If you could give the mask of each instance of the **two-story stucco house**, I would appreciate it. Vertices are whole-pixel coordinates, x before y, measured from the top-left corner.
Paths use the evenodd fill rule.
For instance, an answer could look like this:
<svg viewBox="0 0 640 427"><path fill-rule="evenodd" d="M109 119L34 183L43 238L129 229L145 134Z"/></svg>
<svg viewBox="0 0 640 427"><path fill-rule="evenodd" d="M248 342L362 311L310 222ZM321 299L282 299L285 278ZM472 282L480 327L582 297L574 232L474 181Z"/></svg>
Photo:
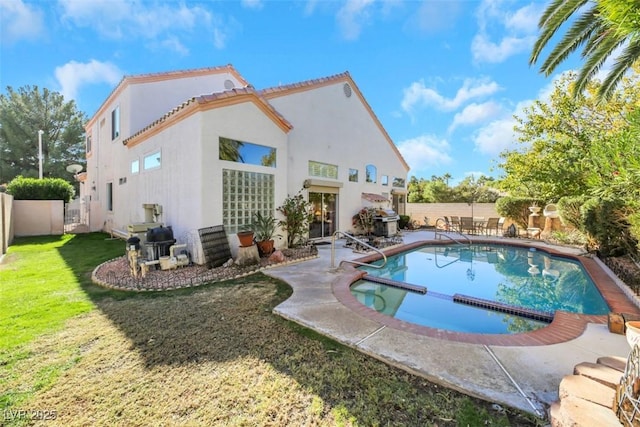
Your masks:
<svg viewBox="0 0 640 427"><path fill-rule="evenodd" d="M90 204L90 230L126 230L129 224L155 221L171 226L177 240L194 244L197 229L224 224L232 249L236 246L235 233L250 223L255 211L278 216L276 209L287 197L301 191L313 205L314 223L310 226L309 238L328 238L335 230L352 231L352 217L363 205L363 194L377 194L399 213L404 211L408 166L348 73L262 90L255 90L231 65L221 67L124 77L86 125L87 170L82 179L81 194ZM282 239L276 244L282 247L287 240Z"/></svg>

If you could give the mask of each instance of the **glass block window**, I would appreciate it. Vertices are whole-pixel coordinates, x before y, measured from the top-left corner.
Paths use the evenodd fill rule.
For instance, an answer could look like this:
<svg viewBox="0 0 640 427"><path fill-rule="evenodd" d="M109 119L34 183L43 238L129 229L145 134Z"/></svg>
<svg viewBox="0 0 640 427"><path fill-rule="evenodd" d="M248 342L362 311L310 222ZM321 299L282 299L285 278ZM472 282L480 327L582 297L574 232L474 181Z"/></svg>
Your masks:
<svg viewBox="0 0 640 427"><path fill-rule="evenodd" d="M349 181L352 182L358 182L358 169L349 169Z"/></svg>
<svg viewBox="0 0 640 427"><path fill-rule="evenodd" d="M392 186L398 188L405 188L405 180L404 178L394 177L393 179Z"/></svg>
<svg viewBox="0 0 640 427"><path fill-rule="evenodd" d="M309 171L309 176L337 179L338 177L338 166L314 161L309 161L308 165Z"/></svg>
<svg viewBox="0 0 640 427"><path fill-rule="evenodd" d="M223 224L227 233L233 234L251 225L254 212L260 212L264 215L273 215L275 208L275 176L271 174L223 169L223 190L222 194L223 218Z"/></svg>

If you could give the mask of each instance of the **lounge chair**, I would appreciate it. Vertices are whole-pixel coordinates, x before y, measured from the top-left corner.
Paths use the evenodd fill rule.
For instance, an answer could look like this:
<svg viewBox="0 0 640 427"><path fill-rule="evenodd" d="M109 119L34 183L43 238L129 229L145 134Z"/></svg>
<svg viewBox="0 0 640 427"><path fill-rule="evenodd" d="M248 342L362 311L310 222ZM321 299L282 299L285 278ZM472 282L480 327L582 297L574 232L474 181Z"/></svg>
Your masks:
<svg viewBox="0 0 640 427"><path fill-rule="evenodd" d="M499 219L500 218L494 217L490 217L487 221L484 228L484 234L488 235L494 231L495 231L495 235L498 235Z"/></svg>

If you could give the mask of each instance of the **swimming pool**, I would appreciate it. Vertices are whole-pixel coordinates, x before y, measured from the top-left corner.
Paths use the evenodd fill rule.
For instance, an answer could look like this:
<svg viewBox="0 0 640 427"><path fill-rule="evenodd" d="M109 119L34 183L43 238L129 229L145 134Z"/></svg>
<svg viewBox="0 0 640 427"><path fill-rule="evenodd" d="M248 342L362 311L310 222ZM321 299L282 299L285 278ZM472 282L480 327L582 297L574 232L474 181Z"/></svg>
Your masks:
<svg viewBox="0 0 640 427"><path fill-rule="evenodd" d="M556 310L589 315L605 315L610 309L589 276L579 262L532 248L491 244L473 244L469 245L425 245L390 257L385 268L362 267L373 279L356 281L350 288L351 294L362 304L388 316L415 324L439 329L469 333L508 334L532 331L547 326ZM395 287L407 283L415 286L411 290ZM426 287L426 293L421 293L420 287ZM387 280L376 280L376 276Z"/></svg>

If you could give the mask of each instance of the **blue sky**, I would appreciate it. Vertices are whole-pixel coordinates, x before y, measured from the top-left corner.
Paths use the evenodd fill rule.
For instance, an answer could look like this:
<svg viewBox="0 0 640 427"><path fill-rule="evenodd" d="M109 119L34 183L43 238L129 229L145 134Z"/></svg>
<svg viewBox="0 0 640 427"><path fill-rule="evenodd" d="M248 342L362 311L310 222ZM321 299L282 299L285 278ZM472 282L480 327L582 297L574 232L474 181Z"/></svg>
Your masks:
<svg viewBox="0 0 640 427"><path fill-rule="evenodd" d="M553 76L545 77L527 62L537 31L537 23L546 1L470 0L407 1L397 0L319 0L297 1L256 0L232 1L58 0L42 1L0 0L1 31L0 78L1 88L34 85L61 92L67 100L73 99L90 118L123 76L231 64L257 89L349 72L412 169L408 175L429 179L433 175L451 174L453 185L469 174L499 176L500 170L491 170L500 151L513 146L513 115L551 90ZM573 65L570 60L558 73Z"/></svg>

